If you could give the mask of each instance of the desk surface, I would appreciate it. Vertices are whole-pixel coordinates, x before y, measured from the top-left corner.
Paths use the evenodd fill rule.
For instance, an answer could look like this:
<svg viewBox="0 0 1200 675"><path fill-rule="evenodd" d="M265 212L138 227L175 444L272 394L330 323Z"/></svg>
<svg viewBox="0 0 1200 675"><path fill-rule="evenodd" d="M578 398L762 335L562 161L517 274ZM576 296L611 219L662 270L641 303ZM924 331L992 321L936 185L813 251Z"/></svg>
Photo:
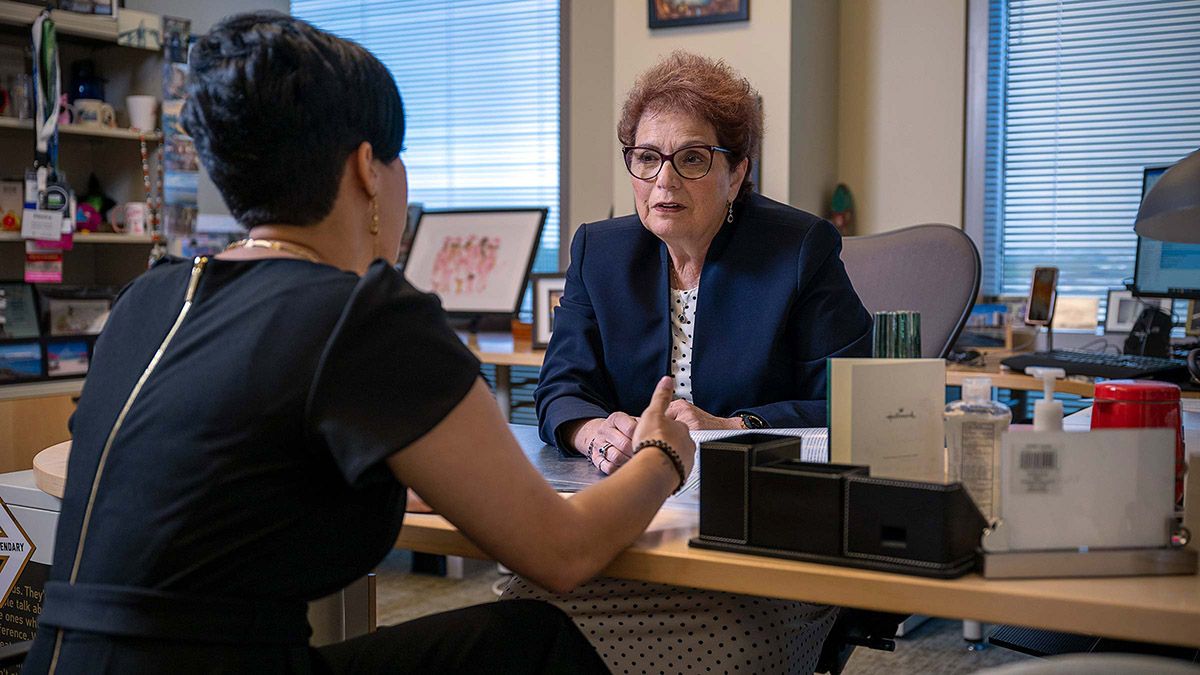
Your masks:
<svg viewBox="0 0 1200 675"><path fill-rule="evenodd" d="M460 333L460 337L482 363L503 366L524 366L541 367L545 354L545 349L534 349L530 341L514 340L512 333L498 332L482 332L473 334Z"/></svg>
<svg viewBox="0 0 1200 675"><path fill-rule="evenodd" d="M1135 640L1200 647L1200 576L1094 579L988 580L973 574L956 580L941 580L692 548L686 542L698 532L698 508L694 499L667 502L642 537L604 570L604 575L715 590L882 610L1010 624ZM440 516L408 514L396 546L424 552L479 558L487 557ZM562 459L555 449L543 446L532 427L513 425L513 430L527 455L560 487L575 487L597 479L597 475L583 459Z"/></svg>

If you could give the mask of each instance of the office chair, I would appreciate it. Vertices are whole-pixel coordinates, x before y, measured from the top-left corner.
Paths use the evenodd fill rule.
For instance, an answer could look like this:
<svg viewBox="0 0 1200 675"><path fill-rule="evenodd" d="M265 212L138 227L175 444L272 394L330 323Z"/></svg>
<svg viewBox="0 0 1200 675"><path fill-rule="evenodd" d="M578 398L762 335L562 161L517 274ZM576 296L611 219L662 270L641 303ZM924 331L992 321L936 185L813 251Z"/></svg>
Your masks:
<svg viewBox="0 0 1200 675"><path fill-rule="evenodd" d="M960 334L972 309L980 287L981 269L980 257L974 243L962 230L948 225L925 224L875 235L844 238L841 256L849 278L863 303L870 312L912 310L921 313L922 358L946 358ZM898 626L907 615L842 608L819 656L816 671L840 675L856 646L892 651Z"/></svg>
<svg viewBox="0 0 1200 675"><path fill-rule="evenodd" d="M862 302L870 312L912 310L921 313L922 358L945 358L959 336L972 309L980 288L981 270L980 256L972 240L959 228L942 224L924 224L879 234L843 239L842 259L849 277Z"/></svg>

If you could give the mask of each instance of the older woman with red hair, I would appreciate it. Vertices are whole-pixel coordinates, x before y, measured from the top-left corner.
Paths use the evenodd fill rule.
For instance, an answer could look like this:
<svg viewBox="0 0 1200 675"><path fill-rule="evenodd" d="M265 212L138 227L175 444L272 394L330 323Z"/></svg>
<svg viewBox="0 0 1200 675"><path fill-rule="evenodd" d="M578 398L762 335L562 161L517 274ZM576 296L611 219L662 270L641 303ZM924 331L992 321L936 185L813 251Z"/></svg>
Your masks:
<svg viewBox="0 0 1200 675"><path fill-rule="evenodd" d="M763 129L761 103L750 83L722 62L678 51L641 75L624 104L618 132L635 199L636 214L580 226L571 246L571 263L536 396L542 438L568 453L583 453L601 472L612 473L634 456L635 412L645 407L658 376L674 375L676 391L668 413L694 430L825 426L827 358L869 355L871 319L853 289L840 260L841 239L830 222L756 194L749 176ZM613 669L695 670L811 671L834 617L833 608L648 584L599 580L569 596L547 596L569 612ZM519 579L508 595L540 595Z"/></svg>

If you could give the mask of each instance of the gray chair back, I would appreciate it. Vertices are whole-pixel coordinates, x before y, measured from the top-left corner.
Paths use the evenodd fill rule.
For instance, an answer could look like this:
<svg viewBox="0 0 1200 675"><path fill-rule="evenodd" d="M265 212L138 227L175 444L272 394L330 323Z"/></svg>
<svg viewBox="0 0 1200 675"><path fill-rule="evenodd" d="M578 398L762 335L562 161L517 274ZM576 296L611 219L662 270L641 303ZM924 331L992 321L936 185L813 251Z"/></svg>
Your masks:
<svg viewBox="0 0 1200 675"><path fill-rule="evenodd" d="M843 238L842 258L848 275L864 306L871 312L910 310L920 312L922 357L945 359L965 324L980 288L981 266L979 254L973 242L961 229L946 224L925 224L874 235Z"/></svg>

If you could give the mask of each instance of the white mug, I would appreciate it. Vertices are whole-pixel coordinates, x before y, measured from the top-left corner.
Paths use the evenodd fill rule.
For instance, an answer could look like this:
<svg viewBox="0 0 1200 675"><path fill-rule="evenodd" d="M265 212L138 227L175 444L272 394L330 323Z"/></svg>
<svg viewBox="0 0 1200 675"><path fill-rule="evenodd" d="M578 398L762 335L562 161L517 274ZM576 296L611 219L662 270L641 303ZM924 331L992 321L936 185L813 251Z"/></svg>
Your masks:
<svg viewBox="0 0 1200 675"><path fill-rule="evenodd" d="M73 105L69 106L74 116L74 123L78 125L89 126L115 127L115 112L112 106L98 99L86 99L82 98L76 100Z"/></svg>
<svg viewBox="0 0 1200 675"><path fill-rule="evenodd" d="M144 95L132 95L126 97L127 110L128 110L131 128L143 131L152 131L157 127L155 114L158 101L154 96Z"/></svg>
<svg viewBox="0 0 1200 675"><path fill-rule="evenodd" d="M122 232L133 235L143 235L147 233L148 210L146 202L127 202L113 207L109 213L109 223L115 232Z"/></svg>

